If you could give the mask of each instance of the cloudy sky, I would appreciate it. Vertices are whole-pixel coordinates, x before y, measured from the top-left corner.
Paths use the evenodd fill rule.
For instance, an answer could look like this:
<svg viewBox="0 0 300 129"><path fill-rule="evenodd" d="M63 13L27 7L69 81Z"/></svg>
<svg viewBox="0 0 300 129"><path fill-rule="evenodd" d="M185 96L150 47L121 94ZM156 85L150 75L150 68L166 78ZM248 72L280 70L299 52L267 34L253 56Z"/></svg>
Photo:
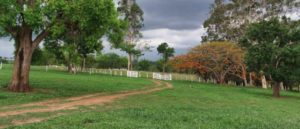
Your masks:
<svg viewBox="0 0 300 129"><path fill-rule="evenodd" d="M144 12L144 16L145 20L144 22L145 26L141 31L144 37L140 41L150 41L150 44L155 47L152 52L148 52L141 58L145 58L154 61L160 58L157 53L156 47L163 42L167 42L170 46L175 48L175 55L186 53L188 48L198 45L201 41L201 37L204 33L204 29L201 27L204 21L208 18L207 14L209 9L209 5L213 3L214 0L137 0L137 2L140 6ZM12 57L13 49L13 41L9 41L9 38L2 38L0 41L0 56L8 57ZM104 47L105 45L104 53L115 52L121 55L125 55L127 54L118 50L111 50L108 42L104 40ZM116 4L120 0L114 0Z"/></svg>

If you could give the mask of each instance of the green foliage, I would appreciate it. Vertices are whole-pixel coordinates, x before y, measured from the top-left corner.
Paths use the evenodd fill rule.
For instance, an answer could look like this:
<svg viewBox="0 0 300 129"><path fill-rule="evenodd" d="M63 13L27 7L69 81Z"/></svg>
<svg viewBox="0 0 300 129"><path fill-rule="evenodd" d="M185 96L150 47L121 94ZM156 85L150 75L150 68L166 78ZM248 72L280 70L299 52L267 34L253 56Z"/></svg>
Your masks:
<svg viewBox="0 0 300 129"><path fill-rule="evenodd" d="M144 59L143 59L139 61L140 70L147 71L148 71L151 64L151 61Z"/></svg>
<svg viewBox="0 0 300 129"><path fill-rule="evenodd" d="M4 64L8 64L9 62L8 61L4 59L0 59L0 64L2 62Z"/></svg>
<svg viewBox="0 0 300 129"><path fill-rule="evenodd" d="M164 59L160 59L156 61L156 69L160 71L161 72L163 72L164 63ZM165 71L170 72L172 70L172 66L171 65L167 65L166 67L165 65Z"/></svg>
<svg viewBox="0 0 300 129"><path fill-rule="evenodd" d="M174 48L167 46L169 45L165 42L161 44L157 47L157 49L158 53L162 55L163 67L162 66L163 70L163 74L165 71L169 71L164 68L166 68L166 64L168 61L169 57L175 56L174 55L175 51ZM161 67L159 66L161 66L159 62L157 65L157 69L161 70L160 69Z"/></svg>
<svg viewBox="0 0 300 129"><path fill-rule="evenodd" d="M298 27L295 28L291 26L299 26L300 21L290 21L284 18L280 21L276 18L274 18L268 21L263 21L258 23L254 23L251 25L247 34L244 38L240 40L240 44L245 47L248 52L245 58L248 67L248 71L256 71L259 76L261 69L267 76L271 75L271 80L276 82L291 81L299 81L300 65L300 43L299 45L300 33Z"/></svg>
<svg viewBox="0 0 300 129"><path fill-rule="evenodd" d="M123 56L119 57L119 59L118 64L117 64L119 68L126 68L127 67L127 63L128 59L126 56Z"/></svg>
<svg viewBox="0 0 300 129"><path fill-rule="evenodd" d="M126 68L127 64L127 57L121 57L115 53L108 53L106 54L101 55L97 57L96 56L97 67L102 68Z"/></svg>
<svg viewBox="0 0 300 129"><path fill-rule="evenodd" d="M85 63L86 66L84 67L89 68L95 68L97 65L96 60L94 55L87 55L86 58L86 65ZM82 61L81 59L79 64L83 63L82 62Z"/></svg>
<svg viewBox="0 0 300 129"><path fill-rule="evenodd" d="M144 13L143 11L136 2L136 0L130 0L130 4L129 5L128 0L121 0L118 2L119 8L118 6L117 11L121 13L122 16L124 16L124 20L128 22L129 24L128 28L129 27L130 28L129 30L132 30L132 32L127 32L132 37L130 38L134 38L138 39L142 37L142 35L139 30L140 29L143 27L144 27L143 21L144 21L143 15ZM128 31L128 29L126 30L127 31Z"/></svg>
<svg viewBox="0 0 300 129"><path fill-rule="evenodd" d="M220 42L229 41L233 42L237 42L241 37L245 36L250 24L255 22L259 22L265 19L277 18L286 15L297 13L297 10L299 10L300 5L298 0L290 0L286 1L278 0L214 0L214 3L210 5L209 18L203 23L206 33L202 38L202 43L213 42L215 41Z"/></svg>
<svg viewBox="0 0 300 129"><path fill-rule="evenodd" d="M169 47L167 43L166 42L161 44L157 47L157 49L158 53L162 55L163 59L165 59L165 62L167 62L169 58L170 57L174 56L175 50L174 52L174 48Z"/></svg>
<svg viewBox="0 0 300 129"><path fill-rule="evenodd" d="M43 56L44 58L44 53L43 52L41 48L40 50L39 46L33 53L31 63L33 65L46 65L45 57L44 59Z"/></svg>

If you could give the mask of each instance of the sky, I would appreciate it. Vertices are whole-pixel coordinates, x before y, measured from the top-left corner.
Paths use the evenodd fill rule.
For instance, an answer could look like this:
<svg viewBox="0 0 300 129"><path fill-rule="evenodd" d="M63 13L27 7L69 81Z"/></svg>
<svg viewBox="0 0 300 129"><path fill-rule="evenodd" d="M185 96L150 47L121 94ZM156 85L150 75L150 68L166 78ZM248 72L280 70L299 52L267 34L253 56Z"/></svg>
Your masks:
<svg viewBox="0 0 300 129"><path fill-rule="evenodd" d="M150 46L154 46L152 52L146 52L140 59L144 58L153 61L157 61L160 57L156 49L159 44L166 42L176 50L174 56L187 53L188 49L195 46L200 44L201 40L201 36L206 32L202 26L203 22L208 18L209 7L215 0L136 0L138 4L144 12L144 21L145 27L140 30L143 35L141 42L145 41L150 42ZM13 53L14 49L13 45L13 41L10 41L9 38L0 38L0 56L7 57L13 57ZM111 50L110 45L104 37L103 42L105 47L103 53L114 52L125 57L126 53L119 50ZM119 0L114 0L116 7Z"/></svg>

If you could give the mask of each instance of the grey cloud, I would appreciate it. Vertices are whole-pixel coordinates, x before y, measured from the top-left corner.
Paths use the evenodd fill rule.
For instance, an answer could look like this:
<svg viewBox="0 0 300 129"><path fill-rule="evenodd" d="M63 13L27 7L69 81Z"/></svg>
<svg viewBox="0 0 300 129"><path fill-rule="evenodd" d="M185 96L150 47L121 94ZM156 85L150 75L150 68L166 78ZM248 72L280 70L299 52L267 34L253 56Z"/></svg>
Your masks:
<svg viewBox="0 0 300 129"><path fill-rule="evenodd" d="M144 10L145 14L144 19L145 17L145 26L144 30L163 28L166 28L176 30L185 30L198 29L203 23L207 18L206 14L207 14L209 10L209 5L215 0L137 0L138 3L143 10Z"/></svg>

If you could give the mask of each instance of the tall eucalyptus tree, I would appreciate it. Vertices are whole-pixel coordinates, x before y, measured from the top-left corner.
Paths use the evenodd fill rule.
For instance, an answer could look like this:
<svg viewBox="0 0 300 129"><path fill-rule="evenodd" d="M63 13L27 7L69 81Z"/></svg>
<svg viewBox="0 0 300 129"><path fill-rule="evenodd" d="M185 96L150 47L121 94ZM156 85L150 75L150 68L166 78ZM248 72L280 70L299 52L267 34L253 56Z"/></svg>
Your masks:
<svg viewBox="0 0 300 129"><path fill-rule="evenodd" d="M117 10L121 13L124 19L124 20L128 22L128 27L126 30L125 29L127 38L126 43L127 45L134 44L139 41L140 38L142 38L142 35L139 30L143 27L144 27L143 21L144 21L143 15L144 13L143 11L137 3L136 0L120 0L118 3L119 6ZM132 55L128 52L127 51L128 57L128 69L129 71L132 65Z"/></svg>

